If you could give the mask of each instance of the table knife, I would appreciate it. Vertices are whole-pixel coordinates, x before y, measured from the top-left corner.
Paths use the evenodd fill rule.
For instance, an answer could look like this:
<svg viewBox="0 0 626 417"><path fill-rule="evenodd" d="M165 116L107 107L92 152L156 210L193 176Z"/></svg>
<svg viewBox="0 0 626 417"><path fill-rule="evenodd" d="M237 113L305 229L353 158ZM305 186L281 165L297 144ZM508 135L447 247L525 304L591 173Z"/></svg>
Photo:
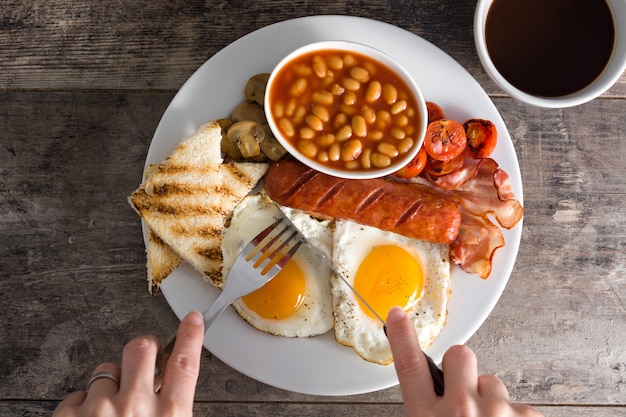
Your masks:
<svg viewBox="0 0 626 417"><path fill-rule="evenodd" d="M330 267L331 271L342 280L345 285L349 288L362 303L365 307L369 309L372 313L383 325L383 329L386 336L386 322L361 295L354 288L343 275L334 266L331 260L318 248L311 242L306 237L302 232L280 208L278 204L274 203L287 221L294 229L298 231L302 240L307 246L311 248L314 254ZM443 372L434 362L431 357L424 353L433 382L435 392L438 396L442 396L444 392L444 387Z"/></svg>

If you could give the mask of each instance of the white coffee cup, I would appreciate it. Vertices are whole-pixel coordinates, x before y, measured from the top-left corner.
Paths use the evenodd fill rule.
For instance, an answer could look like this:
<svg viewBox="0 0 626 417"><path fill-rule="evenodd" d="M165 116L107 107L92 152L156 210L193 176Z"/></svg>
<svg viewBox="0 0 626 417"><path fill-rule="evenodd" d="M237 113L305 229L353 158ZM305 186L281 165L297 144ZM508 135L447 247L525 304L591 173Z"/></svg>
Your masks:
<svg viewBox="0 0 626 417"><path fill-rule="evenodd" d="M562 108L576 106L590 101L604 93L618 80L626 68L626 0L606 0L612 12L615 29L615 36L612 54L607 65L600 75L587 86L573 93L555 97L546 97L530 94L519 89L506 80L495 66L488 52L485 33L485 29L488 13L493 0L478 0L475 11L474 20L474 36L477 52L484 69L495 83L512 97L526 103L540 107L549 108Z"/></svg>

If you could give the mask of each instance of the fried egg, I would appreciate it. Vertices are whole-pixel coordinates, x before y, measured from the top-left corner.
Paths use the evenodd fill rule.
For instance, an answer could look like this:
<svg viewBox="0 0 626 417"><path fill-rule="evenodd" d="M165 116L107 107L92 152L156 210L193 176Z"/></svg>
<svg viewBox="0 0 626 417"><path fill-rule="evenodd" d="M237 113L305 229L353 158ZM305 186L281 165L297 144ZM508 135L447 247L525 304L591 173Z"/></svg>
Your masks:
<svg viewBox="0 0 626 417"><path fill-rule="evenodd" d="M391 307L400 306L408 313L416 330L422 349L428 348L444 326L447 318L447 304L451 292L450 281L449 246L409 238L390 232L344 220L336 220L332 252L334 266L384 321ZM380 364L390 364L393 360L390 347L381 322L375 316L338 277L332 276L331 281L333 302L335 338L341 344L352 347L360 357L368 361Z"/></svg>
<svg viewBox="0 0 626 417"><path fill-rule="evenodd" d="M258 330L275 335L289 337L306 337L325 333L333 327L332 303L330 289L330 267L321 262L316 254L306 245L302 245L291 259L279 273L260 289L236 301L233 306L239 315L251 325ZM264 193L246 196L235 208L229 223L225 228L222 243L223 265L223 276L228 280L228 274L238 254L251 239L281 216L280 211ZM326 253L330 254L332 247L332 230L328 221L319 221L298 210L286 209L284 211L309 240Z"/></svg>

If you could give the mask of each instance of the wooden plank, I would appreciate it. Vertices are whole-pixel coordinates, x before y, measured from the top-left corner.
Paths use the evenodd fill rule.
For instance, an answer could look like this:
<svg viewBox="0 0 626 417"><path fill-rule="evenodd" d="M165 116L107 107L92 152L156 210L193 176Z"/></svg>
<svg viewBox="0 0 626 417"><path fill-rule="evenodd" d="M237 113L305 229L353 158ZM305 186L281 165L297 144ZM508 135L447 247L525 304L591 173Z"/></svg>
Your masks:
<svg viewBox="0 0 626 417"><path fill-rule="evenodd" d="M126 202L127 195L140 180L143 162L153 131L171 95L5 93L0 95L0 230L0 291L4 313L0 321L3 336L0 342L1 398L58 398L68 392L84 386L84 379L98 363L104 360L117 360L123 344L135 335L155 332L163 336L175 328L177 321L162 299L148 296L145 280L145 256L138 219Z"/></svg>
<svg viewBox="0 0 626 417"><path fill-rule="evenodd" d="M280 417L300 416L305 417L330 416L361 415L383 415L391 417L405 415L401 404L379 404L345 403L324 404L308 403L304 404L255 402L251 403L231 402L227 403L213 402L195 402L193 410L194 415L209 417L215 416L226 417L246 415L268 415ZM555 417L585 417L589 416L600 417L620 417L626 414L626 407L583 407L540 406L536 408L546 416ZM7 417L49 417L58 403L54 401L21 401L0 402L0 414Z"/></svg>
<svg viewBox="0 0 626 417"><path fill-rule="evenodd" d="M467 68L490 93L500 96L504 93L485 75L475 52L472 30L474 3L463 1L444 2L432 0L399 4L391 1L377 2L322 1L302 3L280 0L272 2L271 12L263 2L237 2L190 2L182 0L155 2L147 0L102 3L86 1L79 5L69 0L31 2L5 1L0 6L0 15L6 16L0 29L0 45L4 45L0 59L0 87L4 89L94 89L177 90L198 67L214 54L233 41L255 30L277 22L303 16L332 14L351 15L380 20L403 28L422 37L440 47ZM626 97L626 76L622 76L618 84L606 94L610 97Z"/></svg>

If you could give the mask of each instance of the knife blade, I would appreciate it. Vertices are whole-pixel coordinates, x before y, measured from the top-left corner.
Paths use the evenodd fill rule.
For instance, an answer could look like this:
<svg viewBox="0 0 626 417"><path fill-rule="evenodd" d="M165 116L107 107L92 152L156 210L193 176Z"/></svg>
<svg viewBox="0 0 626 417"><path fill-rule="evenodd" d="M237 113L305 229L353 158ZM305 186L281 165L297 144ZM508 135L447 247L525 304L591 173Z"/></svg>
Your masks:
<svg viewBox="0 0 626 417"><path fill-rule="evenodd" d="M332 260L328 259L325 253L323 252L307 238L304 234L282 210L278 204L273 202L289 225L295 229L299 234L300 239L312 250L314 254L326 264L336 276L340 278L343 282L380 322L385 326L386 322L354 288L343 275L337 269L333 264Z"/></svg>
<svg viewBox="0 0 626 417"><path fill-rule="evenodd" d="M328 259L325 253L320 250L316 245L312 243L284 212L278 204L274 202L274 204L278 209L282 216L287 222L291 226L298 232L301 239L312 251L315 255L328 265L331 270L354 294L361 302L383 325L384 334L387 335L386 324L385 320L378 314L364 298L337 269L333 264L332 260ZM442 396L444 392L444 385L443 372L434 362L431 357L424 353L433 382L435 392L438 396Z"/></svg>

